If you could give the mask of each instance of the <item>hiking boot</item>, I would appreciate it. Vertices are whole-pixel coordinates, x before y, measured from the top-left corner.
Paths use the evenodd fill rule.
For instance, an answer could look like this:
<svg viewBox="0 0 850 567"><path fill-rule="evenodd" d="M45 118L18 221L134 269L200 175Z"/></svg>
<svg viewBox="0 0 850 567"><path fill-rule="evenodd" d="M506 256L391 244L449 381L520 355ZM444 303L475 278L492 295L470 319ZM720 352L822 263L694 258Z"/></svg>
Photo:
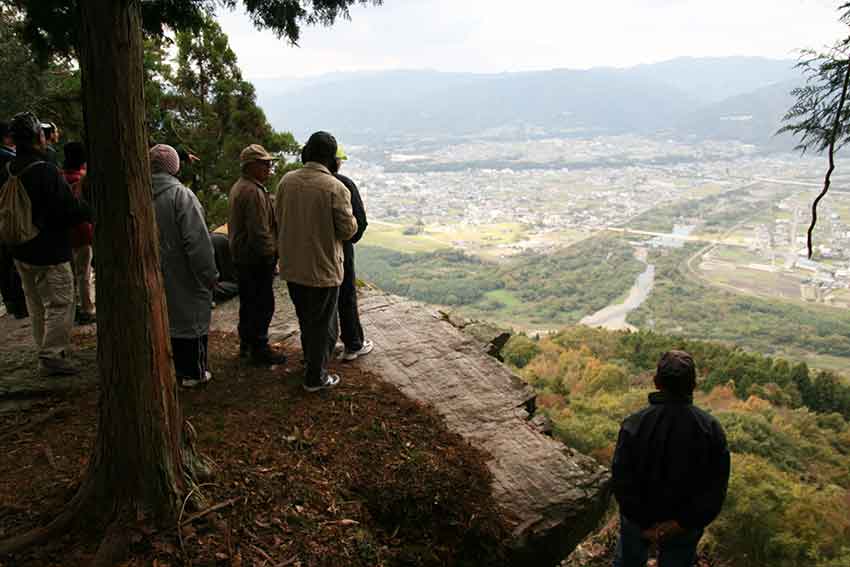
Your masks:
<svg viewBox="0 0 850 567"><path fill-rule="evenodd" d="M205 384L211 381L213 374L209 371L205 371L203 378L194 378L184 377L178 376L177 378L181 386L185 388L194 388Z"/></svg>
<svg viewBox="0 0 850 567"><path fill-rule="evenodd" d="M339 384L341 380L339 376L335 374L326 374L322 382L315 385L309 385L305 382L303 385L303 389L308 392L311 393L333 388Z"/></svg>
<svg viewBox="0 0 850 567"><path fill-rule="evenodd" d="M287 358L284 354L272 349L267 345L264 347L250 351L250 365L261 367L286 364Z"/></svg>
<svg viewBox="0 0 850 567"><path fill-rule="evenodd" d="M11 314L14 318L19 320L27 318L29 315L28 310L25 303L19 304L15 303L6 304L7 313Z"/></svg>
<svg viewBox="0 0 850 567"><path fill-rule="evenodd" d="M78 312L76 316L76 323L79 325L90 325L96 323L96 314L90 313Z"/></svg>
<svg viewBox="0 0 850 567"><path fill-rule="evenodd" d="M60 358L39 358L39 373L42 377L59 376L70 376L79 374L79 370L63 353Z"/></svg>
<svg viewBox="0 0 850 567"><path fill-rule="evenodd" d="M374 345L372 341L368 339L364 340L361 348L355 351L350 351L346 349L343 353L340 358L343 361L351 361L356 360L359 356L364 356L373 351Z"/></svg>
<svg viewBox="0 0 850 567"><path fill-rule="evenodd" d="M20 320L28 318L29 316L28 310L27 310L25 306L24 308L13 311L12 314L15 319Z"/></svg>
<svg viewBox="0 0 850 567"><path fill-rule="evenodd" d="M240 343L239 356L240 359L248 359L251 353L251 349L250 345L244 343Z"/></svg>

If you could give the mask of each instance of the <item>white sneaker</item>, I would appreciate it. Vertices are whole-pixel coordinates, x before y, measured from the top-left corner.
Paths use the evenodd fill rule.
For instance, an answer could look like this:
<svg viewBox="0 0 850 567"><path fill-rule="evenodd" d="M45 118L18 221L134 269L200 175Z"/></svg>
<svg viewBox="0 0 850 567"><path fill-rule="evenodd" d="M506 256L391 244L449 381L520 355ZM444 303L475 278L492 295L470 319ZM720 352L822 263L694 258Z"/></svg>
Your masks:
<svg viewBox="0 0 850 567"><path fill-rule="evenodd" d="M210 371L205 371L205 374L203 378L194 378L178 377L179 384L186 388L193 388L210 382L213 376Z"/></svg>
<svg viewBox="0 0 850 567"><path fill-rule="evenodd" d="M358 351L350 351L346 350L341 356L341 360L346 361L351 361L356 360L359 356L364 356L373 351L374 345L372 341L368 339L365 339L362 346Z"/></svg>
<svg viewBox="0 0 850 567"><path fill-rule="evenodd" d="M308 386L305 382L303 385L304 390L311 393L326 389L330 389L338 385L341 380L339 376L335 374L327 374L324 379L323 383L315 386Z"/></svg>

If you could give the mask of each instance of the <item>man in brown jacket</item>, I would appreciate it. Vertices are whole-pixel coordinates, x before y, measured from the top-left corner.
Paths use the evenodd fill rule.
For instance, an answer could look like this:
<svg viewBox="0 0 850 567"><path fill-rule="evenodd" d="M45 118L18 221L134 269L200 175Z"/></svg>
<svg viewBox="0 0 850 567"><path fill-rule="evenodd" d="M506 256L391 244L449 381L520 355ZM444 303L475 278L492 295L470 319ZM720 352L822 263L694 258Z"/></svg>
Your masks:
<svg viewBox="0 0 850 567"><path fill-rule="evenodd" d="M331 388L340 382L339 376L328 374L326 365L333 352L338 334L338 313L337 308L339 287L343 279L343 253L342 242L351 238L357 230L357 223L353 215L350 194L344 185L333 176L330 170L336 159L337 143L333 136L325 132L317 132L310 137L302 152L303 168L289 173L280 181L276 205L276 215L279 231L278 248L282 278L288 282L289 293L295 307L301 332L301 341L305 359L304 389L310 392Z"/></svg>
<svg viewBox="0 0 850 567"><path fill-rule="evenodd" d="M277 228L271 197L264 184L270 176L272 163L275 159L261 145L253 144L241 151L240 158L242 174L230 191L229 202L230 207L228 229L231 252L239 283L240 304L238 329L240 338L240 356L249 356L252 365L261 366L286 363L286 356L272 350L269 345L268 329L275 310L273 284L277 254L276 246Z"/></svg>

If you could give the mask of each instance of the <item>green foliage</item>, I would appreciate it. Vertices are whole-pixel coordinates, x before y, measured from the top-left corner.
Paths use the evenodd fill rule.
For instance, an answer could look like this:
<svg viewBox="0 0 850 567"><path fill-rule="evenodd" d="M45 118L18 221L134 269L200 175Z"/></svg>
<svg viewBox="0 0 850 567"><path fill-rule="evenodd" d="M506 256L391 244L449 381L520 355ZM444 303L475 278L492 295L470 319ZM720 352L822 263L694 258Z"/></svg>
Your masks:
<svg viewBox="0 0 850 567"><path fill-rule="evenodd" d="M331 25L339 18L349 18L349 7L355 4L369 4L380 5L383 0L244 0L240 2L236 0L147 0L139 3L144 31L150 36L163 36L166 28L181 31L198 31L204 24L204 20L212 16L217 6L224 6L232 9L242 3L257 28L270 29L280 37L296 43L300 35L300 26L314 24ZM73 55L78 45L78 26L75 21L78 11L77 0L0 0L0 5L21 9L25 15L22 27L22 38L33 47L42 62L54 54Z"/></svg>
<svg viewBox="0 0 850 567"><path fill-rule="evenodd" d="M80 100L80 80L78 72L66 57L50 57L39 64L31 47L19 38L24 16L16 9L0 4L0 47L3 57L0 61L0 98L3 102L3 120L19 112L31 110L43 121L57 121L66 139L78 139L82 130L82 114Z"/></svg>
<svg viewBox="0 0 850 567"><path fill-rule="evenodd" d="M635 258L632 247L622 239L601 237L586 240L550 255L528 255L508 264L499 273L505 287L532 309L537 322L576 322L586 315L593 313L622 298L634 284L636 276L645 270L645 266Z"/></svg>
<svg viewBox="0 0 850 567"><path fill-rule="evenodd" d="M201 162L183 174L191 186L197 180L196 190L215 192L229 186L236 178L238 152L248 143L262 143L273 152L294 153L299 148L290 134L273 132L261 110L256 105L256 96L252 85L242 79L226 38L212 18L216 6L237 7L237 0L147 0L138 3L149 52L145 57L147 79L145 89L151 135L157 141L180 145L201 158ZM29 54L20 61L28 68L48 69L59 61L72 61L79 49L78 0L0 0L0 8L4 23L10 16L14 24L14 38L29 47ZM256 26L270 30L294 43L298 40L301 26L315 24L331 25L339 18L349 18L349 7L356 3L381 5L381 0L286 0L244 0L243 5ZM58 83L71 96L62 98L79 117L80 104L78 72L68 63L65 70L71 79L61 78ZM165 29L177 32L178 70L173 77L167 63ZM216 225L224 221L217 197L209 194L201 199L214 205L209 224ZM65 128L71 127L71 111L59 114ZM284 164L277 173L277 177L290 168ZM30 96L26 105L33 107ZM0 42L8 35L4 30Z"/></svg>
<svg viewBox="0 0 850 567"><path fill-rule="evenodd" d="M686 336L737 343L757 351L770 353L779 351L804 350L821 354L850 357L850 336L846 331L850 326L850 312L815 306L806 306L734 294L694 281L683 272L685 260L699 249L691 244L679 251L656 255L649 260L656 265L656 284L648 300L628 317L629 322L642 328L654 328L663 332L675 331Z"/></svg>
<svg viewBox="0 0 850 567"><path fill-rule="evenodd" d="M765 205L754 198L750 189L740 189L722 194L711 195L698 199L687 200L667 206L652 209L636 217L628 223L631 229L666 232L672 231L675 224L683 222L687 223L693 219L702 219L701 232L718 234L759 212Z"/></svg>
<svg viewBox="0 0 850 567"><path fill-rule="evenodd" d="M610 462L622 419L645 406L655 365L662 352L675 348L687 350L696 356L702 390L697 392L696 403L716 415L725 429L734 461L728 498L720 518L710 527L706 542L721 560L744 566L776 565L780 566L811 565L822 567L843 565L850 555L850 423L838 413L817 413L804 406L797 385L810 384L808 392L822 391L828 399L835 395L831 378L817 391L818 376L810 382L808 367L718 344L660 335L652 332L625 333L576 326L534 342L537 354L516 371L538 391L538 406L552 421L555 436L606 464ZM754 391L764 391L775 397L779 403L751 396ZM748 384L741 389L736 381Z"/></svg>
<svg viewBox="0 0 850 567"><path fill-rule="evenodd" d="M601 309L625 295L645 266L634 257L631 245L618 238L593 238L551 255L524 255L503 264L490 263L458 251L440 251L429 253L405 254L368 246L358 246L358 272L365 278L383 289L419 300L444 305L465 306L472 315L490 318L501 315L504 319L535 324L553 325L577 323L583 316ZM503 290L518 300L510 306L496 299L485 297L488 291Z"/></svg>
<svg viewBox="0 0 850 567"><path fill-rule="evenodd" d="M206 211L208 223L213 227L227 222L227 191L239 174L239 153L248 144L259 143L280 156L296 154L301 149L290 133L274 131L256 102L255 90L249 82L243 80L235 55L219 25L209 16L201 15L200 20L175 35L176 52L172 53L172 42L156 34L146 39L144 55L146 115L151 141L180 147L200 158L198 163L181 163L180 178L196 191ZM39 65L31 48L19 38L24 19L21 13L0 3L0 46L7 55L0 64L0 97L6 104L6 114L33 109L41 119L57 121L66 139L81 139L83 130L79 71L69 58L52 55ZM296 164L280 160L269 186ZM21 88L22 77L26 88Z"/></svg>
<svg viewBox="0 0 850 567"><path fill-rule="evenodd" d="M382 289L419 300L442 305L466 305L480 300L487 291L498 289L503 286L497 279L498 267L458 251L442 250L431 253L406 254L375 247L362 246L357 248L358 272L363 278L374 283Z"/></svg>
<svg viewBox="0 0 850 567"><path fill-rule="evenodd" d="M789 475L782 472L760 457L748 455L734 455L732 477L724 511L711 527L710 534L718 550L726 557L735 558L735 565L750 566L775 565L779 566L814 565L828 565L847 556L850 537L850 520L846 506L847 493L836 487L818 488L802 484Z"/></svg>
<svg viewBox="0 0 850 567"><path fill-rule="evenodd" d="M819 372L812 384L809 393L803 399L806 405L816 411L825 413L832 412L839 413L850 419L850 387L831 372Z"/></svg>
<svg viewBox="0 0 850 567"><path fill-rule="evenodd" d="M181 31L176 34L175 43L177 50L173 60L169 57L166 43L158 39L147 40L146 71L150 80L146 82L148 101L148 118L152 140L180 147L201 159L197 162L181 164L181 178L196 191L205 207L209 224L220 225L227 221L227 192L240 173L239 154L248 144L259 143L269 151L282 156L296 154L301 149L290 133L274 132L264 113L257 105L254 87L242 78L235 54L231 49L226 35L211 17L205 17L198 31ZM283 159L276 165L279 170L286 169L288 164Z"/></svg>
<svg viewBox="0 0 850 567"><path fill-rule="evenodd" d="M540 351L536 342L524 335L513 335L502 349L501 353L507 363L519 368L525 367Z"/></svg>
<svg viewBox="0 0 850 567"><path fill-rule="evenodd" d="M786 123L779 132L790 132L799 137L799 143L797 148L804 152L812 149L821 152L828 148L834 134L833 128L845 75L846 75L850 50L850 38L845 36L834 43L827 52L819 52L809 49L801 50L800 57L797 67L806 78L805 85L792 90L791 94L795 101L782 120ZM850 139L850 110L846 105L842 111L839 129L835 140L837 149L844 146ZM850 3L839 4L840 21L850 26Z"/></svg>

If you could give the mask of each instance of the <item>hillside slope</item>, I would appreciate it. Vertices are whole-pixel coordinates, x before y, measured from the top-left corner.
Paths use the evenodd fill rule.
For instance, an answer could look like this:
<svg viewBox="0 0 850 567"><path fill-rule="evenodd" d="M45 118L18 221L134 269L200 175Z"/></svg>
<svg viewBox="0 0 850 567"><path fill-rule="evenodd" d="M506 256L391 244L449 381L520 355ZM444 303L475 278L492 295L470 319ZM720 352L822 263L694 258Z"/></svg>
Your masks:
<svg viewBox="0 0 850 567"><path fill-rule="evenodd" d="M723 425L733 457L732 478L723 511L704 537L703 552L721 564L747 567L808 565L824 567L847 565L850 558L850 509L846 505L850 489L850 383L831 373L810 371L805 364L769 357L725 345L644 331L633 333L574 327L538 340L522 336L513 337L502 351L507 361L536 389L541 410L551 419L556 437L607 464L611 461L621 420L646 405L655 365L661 353L674 348L693 353L700 377L694 403L712 413ZM602 564L576 556L569 566Z"/></svg>

